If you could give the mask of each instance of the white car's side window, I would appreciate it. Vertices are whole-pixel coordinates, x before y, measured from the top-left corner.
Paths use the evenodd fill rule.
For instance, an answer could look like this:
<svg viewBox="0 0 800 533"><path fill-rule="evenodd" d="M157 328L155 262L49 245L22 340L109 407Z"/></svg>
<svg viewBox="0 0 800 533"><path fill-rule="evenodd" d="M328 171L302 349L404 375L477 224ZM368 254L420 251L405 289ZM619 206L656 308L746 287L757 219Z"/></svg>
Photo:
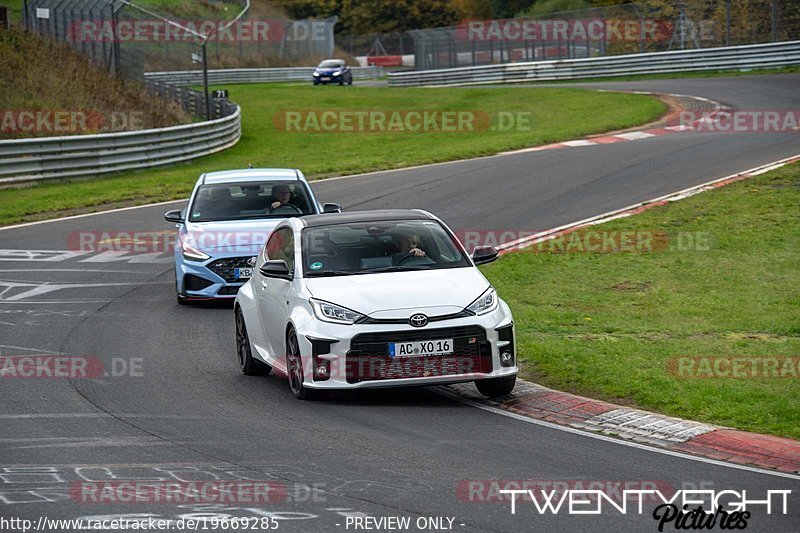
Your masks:
<svg viewBox="0 0 800 533"><path fill-rule="evenodd" d="M288 267L290 272L294 271L295 256L294 255L294 237L291 228L282 228L272 233L265 248L265 259L270 260L280 259L285 261Z"/></svg>

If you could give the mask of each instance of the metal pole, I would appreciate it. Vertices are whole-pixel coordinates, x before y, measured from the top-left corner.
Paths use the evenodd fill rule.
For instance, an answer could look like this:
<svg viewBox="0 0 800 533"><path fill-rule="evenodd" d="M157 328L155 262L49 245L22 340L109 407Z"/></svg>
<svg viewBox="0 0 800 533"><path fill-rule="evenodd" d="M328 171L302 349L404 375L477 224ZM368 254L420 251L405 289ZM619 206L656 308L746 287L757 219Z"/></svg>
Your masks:
<svg viewBox="0 0 800 533"><path fill-rule="evenodd" d="M777 34L777 26L778 22L777 17L777 0L771 0L771 32L772 42L778 41Z"/></svg>
<svg viewBox="0 0 800 533"><path fill-rule="evenodd" d="M26 31L30 31L29 17L28 10L28 0L23 0L23 23Z"/></svg>
<svg viewBox="0 0 800 533"><path fill-rule="evenodd" d="M206 120L211 120L211 107L209 95L208 79L207 56L207 40L201 44L202 52L203 70L203 74L204 96L205 100Z"/></svg>
<svg viewBox="0 0 800 533"><path fill-rule="evenodd" d="M117 36L118 20L117 9L115 9L113 0L111 4L112 26L112 44L111 53L113 57L113 62L114 70L117 76L122 77L120 51L120 44L119 39ZM119 7L120 10L122 8L122 4Z"/></svg>
<svg viewBox="0 0 800 533"><path fill-rule="evenodd" d="M725 6L726 14L726 45L729 46L731 45L731 0L726 0Z"/></svg>

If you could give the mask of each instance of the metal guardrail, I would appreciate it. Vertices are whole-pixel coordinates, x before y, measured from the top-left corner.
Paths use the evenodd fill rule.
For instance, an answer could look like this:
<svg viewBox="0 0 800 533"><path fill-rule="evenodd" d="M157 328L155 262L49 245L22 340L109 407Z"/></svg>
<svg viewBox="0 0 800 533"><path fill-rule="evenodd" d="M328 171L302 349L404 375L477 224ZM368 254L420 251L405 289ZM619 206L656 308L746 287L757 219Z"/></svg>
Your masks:
<svg viewBox="0 0 800 533"><path fill-rule="evenodd" d="M286 68L257 68L235 69L213 69L208 71L209 84L261 83L268 82L303 81L311 81L314 67L288 67ZM202 84L202 71L198 70L191 71L153 72L145 73L145 79L181 86L197 85ZM376 79L384 75L383 67L353 67L352 71L354 80Z"/></svg>
<svg viewBox="0 0 800 533"><path fill-rule="evenodd" d="M800 64L800 40L775 43L662 52L564 60L511 63L497 65L408 72L388 73L389 86L435 86L468 85L499 83L513 83L651 74L779 67Z"/></svg>
<svg viewBox="0 0 800 533"><path fill-rule="evenodd" d="M156 129L105 134L19 139L0 141L0 186L16 185L46 180L96 175L125 170L147 168L186 161L223 150L236 144L241 136L241 108L236 107L232 114L215 120Z"/></svg>

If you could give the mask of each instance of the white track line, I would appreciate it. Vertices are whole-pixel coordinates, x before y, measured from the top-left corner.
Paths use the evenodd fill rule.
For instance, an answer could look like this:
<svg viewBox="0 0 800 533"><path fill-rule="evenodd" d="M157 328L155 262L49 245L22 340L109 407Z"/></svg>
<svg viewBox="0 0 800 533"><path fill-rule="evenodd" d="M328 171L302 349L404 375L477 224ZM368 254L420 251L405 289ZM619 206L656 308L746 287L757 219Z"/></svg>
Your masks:
<svg viewBox="0 0 800 533"><path fill-rule="evenodd" d="M721 182L741 176L756 176L781 167L800 158L800 153L796 155L739 172L679 191L641 202L619 209L611 211L578 221L540 232L529 236L505 243L498 247L501 251L515 248L540 239L544 239L553 234L579 226L600 224L618 218L629 216L630 211L661 201L673 201L685 198L701 192L707 188Z"/></svg>
<svg viewBox="0 0 800 533"><path fill-rule="evenodd" d="M633 448L713 465L767 475L795 480L800 480L800 475L768 470L696 456L664 448L659 448L583 430L528 417L491 406L469 399L441 387L435 387L437 392L467 405L486 411L525 422L561 431Z"/></svg>
<svg viewBox="0 0 800 533"><path fill-rule="evenodd" d="M0 226L0 231L38 225L48 223L83 218L93 216L113 213L126 211L163 205L167 205L187 201L185 198L181 200L174 200L126 207L69 216L51 219L36 221L1 227Z"/></svg>

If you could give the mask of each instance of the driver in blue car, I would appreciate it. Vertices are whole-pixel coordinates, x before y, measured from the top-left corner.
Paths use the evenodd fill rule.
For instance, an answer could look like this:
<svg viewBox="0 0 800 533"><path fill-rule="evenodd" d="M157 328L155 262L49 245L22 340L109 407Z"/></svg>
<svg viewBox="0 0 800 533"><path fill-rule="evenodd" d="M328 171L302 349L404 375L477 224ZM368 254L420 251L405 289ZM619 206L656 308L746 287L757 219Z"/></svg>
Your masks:
<svg viewBox="0 0 800 533"><path fill-rule="evenodd" d="M272 189L272 198L273 200L270 206L272 210L276 209L284 205L290 205L291 192L288 185L278 184L280 185L275 185Z"/></svg>

